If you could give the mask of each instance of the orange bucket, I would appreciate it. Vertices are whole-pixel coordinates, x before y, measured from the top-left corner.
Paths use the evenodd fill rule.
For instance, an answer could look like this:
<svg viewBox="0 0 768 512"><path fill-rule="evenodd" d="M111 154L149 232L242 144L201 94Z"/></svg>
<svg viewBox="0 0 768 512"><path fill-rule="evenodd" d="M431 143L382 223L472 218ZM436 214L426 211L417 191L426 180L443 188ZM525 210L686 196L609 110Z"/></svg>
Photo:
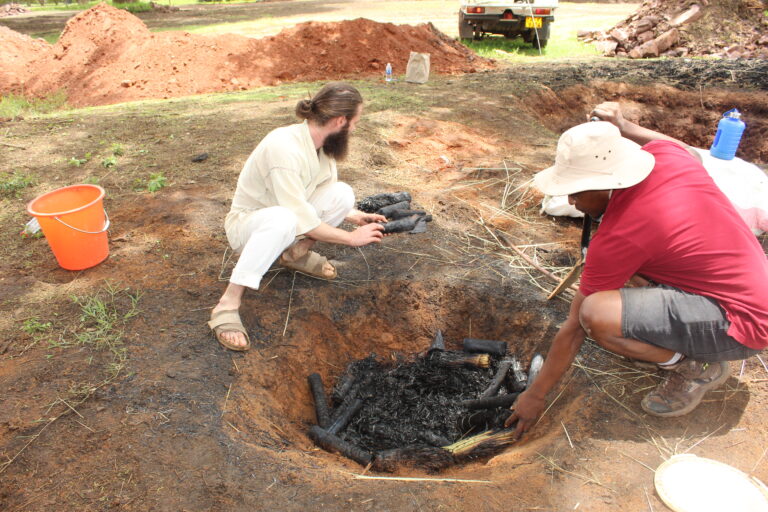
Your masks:
<svg viewBox="0 0 768 512"><path fill-rule="evenodd" d="M98 185L83 184L69 186L46 193L31 201L27 206L27 212L37 219L53 253L61 267L68 270L80 270L90 268L104 261L109 253L107 233L110 223L103 205L104 189Z"/></svg>

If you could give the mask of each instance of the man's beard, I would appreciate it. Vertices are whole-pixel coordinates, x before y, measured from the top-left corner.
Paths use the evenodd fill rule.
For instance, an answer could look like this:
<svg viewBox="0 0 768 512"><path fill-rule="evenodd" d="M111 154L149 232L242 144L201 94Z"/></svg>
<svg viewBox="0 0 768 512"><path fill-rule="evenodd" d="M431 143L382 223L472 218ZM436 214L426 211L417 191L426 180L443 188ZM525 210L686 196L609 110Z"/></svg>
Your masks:
<svg viewBox="0 0 768 512"><path fill-rule="evenodd" d="M323 150L328 156L333 158L338 161L340 161L346 158L348 152L349 138L349 130L347 125L340 132L333 134L327 136L323 143Z"/></svg>

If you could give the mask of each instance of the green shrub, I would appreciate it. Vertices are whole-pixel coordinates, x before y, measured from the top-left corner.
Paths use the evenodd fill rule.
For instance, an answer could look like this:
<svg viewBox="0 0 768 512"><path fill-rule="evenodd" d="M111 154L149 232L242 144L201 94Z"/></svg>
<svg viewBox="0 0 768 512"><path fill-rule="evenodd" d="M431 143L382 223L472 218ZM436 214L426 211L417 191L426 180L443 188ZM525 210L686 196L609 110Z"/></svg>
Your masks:
<svg viewBox="0 0 768 512"><path fill-rule="evenodd" d="M152 173L147 183L147 190L153 193L159 190L167 185L167 180L165 176L161 173Z"/></svg>
<svg viewBox="0 0 768 512"><path fill-rule="evenodd" d="M124 154L124 149L121 143L113 143L111 147L112 154L115 156L123 156Z"/></svg>
<svg viewBox="0 0 768 512"><path fill-rule="evenodd" d="M102 167L109 168L114 167L117 163L117 157L115 156L108 156L103 159L101 163Z"/></svg>
<svg viewBox="0 0 768 512"><path fill-rule="evenodd" d="M152 11L152 6L147 2L135 2L119 3L113 2L112 4L114 8L122 9L135 14L136 13Z"/></svg>

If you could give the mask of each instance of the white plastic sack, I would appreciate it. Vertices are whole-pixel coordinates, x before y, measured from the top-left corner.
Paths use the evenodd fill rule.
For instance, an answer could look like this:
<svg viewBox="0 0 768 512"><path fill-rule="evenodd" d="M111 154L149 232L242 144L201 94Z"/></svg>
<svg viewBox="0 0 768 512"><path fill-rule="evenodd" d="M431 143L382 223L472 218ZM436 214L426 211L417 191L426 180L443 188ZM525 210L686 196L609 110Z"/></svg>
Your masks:
<svg viewBox="0 0 768 512"><path fill-rule="evenodd" d="M719 188L729 199L754 234L759 235L768 230L768 175L755 165L737 157L731 160L724 160L711 156L709 150L694 148L702 158L704 166Z"/></svg>
<svg viewBox="0 0 768 512"><path fill-rule="evenodd" d="M418 53L411 51L406 70L406 74L405 81L413 83L426 83L429 77L430 63L430 54L426 53Z"/></svg>
<svg viewBox="0 0 768 512"><path fill-rule="evenodd" d="M542 201L542 205L540 213L545 213L554 216L566 216L578 218L583 218L584 214L573 206L569 204L567 196L551 196L545 195Z"/></svg>

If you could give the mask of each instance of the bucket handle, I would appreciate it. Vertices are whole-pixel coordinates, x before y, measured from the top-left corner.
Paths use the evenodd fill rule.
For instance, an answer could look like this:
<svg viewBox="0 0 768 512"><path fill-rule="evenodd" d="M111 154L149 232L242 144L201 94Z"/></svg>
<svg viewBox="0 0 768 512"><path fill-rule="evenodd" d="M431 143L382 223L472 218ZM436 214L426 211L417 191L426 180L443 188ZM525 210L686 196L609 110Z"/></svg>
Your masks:
<svg viewBox="0 0 768 512"><path fill-rule="evenodd" d="M108 230L110 225L110 220L107 213L105 208L104 212L105 216L105 224L103 229L99 231L95 232L85 231L70 225L63 221L58 216L54 216L53 218L67 227L81 233L88 234L100 234Z"/></svg>

